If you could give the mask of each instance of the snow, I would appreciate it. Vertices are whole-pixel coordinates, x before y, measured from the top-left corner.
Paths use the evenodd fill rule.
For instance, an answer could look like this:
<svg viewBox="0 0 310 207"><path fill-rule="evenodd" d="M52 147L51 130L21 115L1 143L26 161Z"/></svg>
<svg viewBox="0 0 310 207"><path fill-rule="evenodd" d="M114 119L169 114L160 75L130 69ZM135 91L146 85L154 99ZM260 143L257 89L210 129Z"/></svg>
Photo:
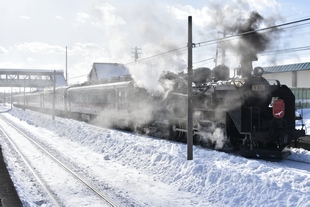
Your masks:
<svg viewBox="0 0 310 207"><path fill-rule="evenodd" d="M121 131L101 128L73 120L56 117L54 122L50 116L28 110L24 111L13 107L12 111L0 115L17 124L55 153L59 154L74 166L79 166L99 187L107 189L110 196L122 206L275 206L310 206L310 164L291 161L295 160L310 163L310 152L302 149L291 149L291 155L285 160L276 162L252 159L248 159L235 155L194 146L194 160L187 161L187 145ZM0 135L0 141L9 171L24 206L51 206L50 202L39 188L35 180L23 170L23 164L4 140L4 136ZM86 192L75 192L76 184L72 183L70 189L58 188L62 195L63 206L99 206L92 202L93 197ZM303 122L310 132L310 109L303 109ZM38 159L38 163L47 168L49 164L33 155L33 159ZM60 175L63 180L67 180L65 173ZM56 186L62 182L58 179L54 181ZM21 138L19 144L27 146ZM0 122L0 127L4 124Z"/></svg>
<svg viewBox="0 0 310 207"><path fill-rule="evenodd" d="M308 108L304 109L299 109L296 111L296 115L301 115L303 119L299 120L296 121L296 128L299 129L300 129L302 124L303 125L306 127L304 129L306 130L306 134L309 135L310 135L310 109Z"/></svg>

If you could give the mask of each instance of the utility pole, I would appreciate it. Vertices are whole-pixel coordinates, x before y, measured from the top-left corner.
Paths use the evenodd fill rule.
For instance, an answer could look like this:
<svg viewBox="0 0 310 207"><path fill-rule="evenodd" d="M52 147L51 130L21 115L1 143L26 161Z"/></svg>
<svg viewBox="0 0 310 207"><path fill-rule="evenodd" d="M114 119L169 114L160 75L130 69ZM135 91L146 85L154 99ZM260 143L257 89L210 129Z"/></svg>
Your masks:
<svg viewBox="0 0 310 207"><path fill-rule="evenodd" d="M68 75L67 62L67 45L66 48L66 79L68 85Z"/></svg>
<svg viewBox="0 0 310 207"><path fill-rule="evenodd" d="M193 46L192 39L192 16L188 16L188 119L187 138L187 160L193 160L193 109L192 104L193 106L192 99L192 81L193 77L192 60L192 50Z"/></svg>
<svg viewBox="0 0 310 207"><path fill-rule="evenodd" d="M134 55L135 62L137 62L138 57L139 59L139 54L140 54L142 53L138 50L143 50L140 48L134 47L136 48L131 48L134 49L134 52L132 52Z"/></svg>
<svg viewBox="0 0 310 207"><path fill-rule="evenodd" d="M217 66L218 54L218 44L217 42L216 52L214 61L215 65L215 68Z"/></svg>
<svg viewBox="0 0 310 207"><path fill-rule="evenodd" d="M222 42L221 46L222 50L222 65L225 65L226 52L226 48L224 44ZM223 39L225 39L226 35L226 31L224 29L223 35Z"/></svg>
<svg viewBox="0 0 310 207"><path fill-rule="evenodd" d="M55 120L55 103L56 99L55 101L56 95L55 96L56 89L55 91L56 87L56 70L54 70L53 79L53 109L52 116L52 120Z"/></svg>
<svg viewBox="0 0 310 207"><path fill-rule="evenodd" d="M224 46L223 42L221 42L217 41L216 53L214 61L215 62L215 66L217 66L218 60L218 49L220 46L222 53L222 59L221 64L224 65L225 65L226 51L225 44ZM224 29L224 32L218 32L218 34L223 34L222 40L223 38L224 40L226 36L226 32ZM219 40L219 37L218 38Z"/></svg>

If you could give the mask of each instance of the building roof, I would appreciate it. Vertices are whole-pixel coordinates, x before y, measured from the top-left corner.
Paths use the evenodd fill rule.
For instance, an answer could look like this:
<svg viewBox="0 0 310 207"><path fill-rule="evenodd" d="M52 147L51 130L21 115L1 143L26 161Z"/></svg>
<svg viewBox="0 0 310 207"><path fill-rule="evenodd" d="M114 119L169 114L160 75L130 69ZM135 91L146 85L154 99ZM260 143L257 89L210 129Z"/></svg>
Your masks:
<svg viewBox="0 0 310 207"><path fill-rule="evenodd" d="M284 65L275 66L263 67L266 74L271 73L275 73L290 72L295 71L310 70L310 62L306 62L304 63L300 63Z"/></svg>
<svg viewBox="0 0 310 207"><path fill-rule="evenodd" d="M100 80L109 78L122 76L130 74L127 68L122 64L116 63L93 63L93 66L91 71L89 75L90 79L90 81L100 81Z"/></svg>
<svg viewBox="0 0 310 207"><path fill-rule="evenodd" d="M63 70L59 70L43 69L18 69L4 68L0 68L0 74L10 74L27 75L49 75L54 73L55 71L56 75L60 74L63 75Z"/></svg>

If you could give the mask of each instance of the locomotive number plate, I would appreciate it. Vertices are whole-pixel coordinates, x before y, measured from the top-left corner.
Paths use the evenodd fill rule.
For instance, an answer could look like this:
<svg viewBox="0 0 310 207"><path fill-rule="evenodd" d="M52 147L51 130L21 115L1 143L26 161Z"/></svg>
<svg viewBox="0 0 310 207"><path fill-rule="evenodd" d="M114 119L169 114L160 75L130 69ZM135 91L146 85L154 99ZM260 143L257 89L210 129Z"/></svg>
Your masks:
<svg viewBox="0 0 310 207"><path fill-rule="evenodd" d="M265 85L252 85L252 91L265 91Z"/></svg>

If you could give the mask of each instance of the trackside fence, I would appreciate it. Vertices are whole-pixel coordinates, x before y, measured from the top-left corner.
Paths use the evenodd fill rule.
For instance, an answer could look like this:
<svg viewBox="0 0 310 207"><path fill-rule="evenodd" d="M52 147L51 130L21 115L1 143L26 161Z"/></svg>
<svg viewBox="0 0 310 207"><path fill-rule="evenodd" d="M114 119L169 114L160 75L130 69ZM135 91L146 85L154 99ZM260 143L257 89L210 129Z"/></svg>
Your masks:
<svg viewBox="0 0 310 207"><path fill-rule="evenodd" d="M297 110L299 108L310 108L310 88L290 88L294 95L295 95L295 100Z"/></svg>

